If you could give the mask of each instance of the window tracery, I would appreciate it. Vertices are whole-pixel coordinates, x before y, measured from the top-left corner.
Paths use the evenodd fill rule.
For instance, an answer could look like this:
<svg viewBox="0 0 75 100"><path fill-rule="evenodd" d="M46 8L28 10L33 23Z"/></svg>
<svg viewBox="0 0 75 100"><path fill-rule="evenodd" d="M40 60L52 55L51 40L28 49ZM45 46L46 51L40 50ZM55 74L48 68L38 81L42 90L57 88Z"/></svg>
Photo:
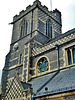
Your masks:
<svg viewBox="0 0 75 100"><path fill-rule="evenodd" d="M75 63L75 46L74 46L72 47L71 47L67 49L66 48L67 54L67 61L68 63L66 64L70 65Z"/></svg>
<svg viewBox="0 0 75 100"><path fill-rule="evenodd" d="M47 22L46 20L46 35L50 37L51 39L52 37L52 23L49 19Z"/></svg>
<svg viewBox="0 0 75 100"><path fill-rule="evenodd" d="M27 22L28 21L24 20L21 22L20 31L20 38L25 37L23 36L27 35Z"/></svg>
<svg viewBox="0 0 75 100"><path fill-rule="evenodd" d="M46 57L42 57L38 62L37 64L38 68L38 72L41 72L39 73L44 72L48 70L48 61Z"/></svg>

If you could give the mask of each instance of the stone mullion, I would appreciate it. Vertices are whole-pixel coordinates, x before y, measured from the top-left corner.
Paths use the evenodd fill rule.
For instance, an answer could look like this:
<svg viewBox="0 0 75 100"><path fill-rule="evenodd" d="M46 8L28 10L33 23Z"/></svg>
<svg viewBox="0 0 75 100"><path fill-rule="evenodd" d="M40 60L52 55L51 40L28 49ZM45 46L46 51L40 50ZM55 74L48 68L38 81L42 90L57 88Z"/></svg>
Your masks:
<svg viewBox="0 0 75 100"><path fill-rule="evenodd" d="M73 56L72 49L74 48L72 48L70 49L71 53L72 65L73 63Z"/></svg>
<svg viewBox="0 0 75 100"><path fill-rule="evenodd" d="M68 51L68 48L66 51L66 65L68 65L68 53L67 55Z"/></svg>

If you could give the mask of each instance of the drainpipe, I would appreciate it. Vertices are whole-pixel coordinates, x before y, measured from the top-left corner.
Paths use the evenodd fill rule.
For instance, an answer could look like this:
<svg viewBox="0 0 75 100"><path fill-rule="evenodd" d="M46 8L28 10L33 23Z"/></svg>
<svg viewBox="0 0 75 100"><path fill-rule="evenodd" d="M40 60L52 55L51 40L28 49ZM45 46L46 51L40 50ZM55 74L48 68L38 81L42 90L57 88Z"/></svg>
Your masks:
<svg viewBox="0 0 75 100"><path fill-rule="evenodd" d="M54 45L56 46L57 54L57 62L58 72L60 68L59 65L59 48L58 44Z"/></svg>
<svg viewBox="0 0 75 100"><path fill-rule="evenodd" d="M55 74L54 72L54 75L47 80L38 90L37 88L36 94L38 92L48 83L60 72L58 70Z"/></svg>
<svg viewBox="0 0 75 100"><path fill-rule="evenodd" d="M36 94L38 92L49 82L59 73L59 48L58 44L54 45L56 46L57 54L57 63L58 71L50 78L38 89L37 88Z"/></svg>
<svg viewBox="0 0 75 100"><path fill-rule="evenodd" d="M58 44L54 45L56 46L57 54L57 65L58 69L56 73L50 78L38 89L37 88L36 95L37 93L38 92L48 83L59 73L59 48ZM35 94L32 95L32 100L35 100L33 99L35 95Z"/></svg>
<svg viewBox="0 0 75 100"><path fill-rule="evenodd" d="M31 100L35 100L34 99L35 94L33 93L32 97L31 95Z"/></svg>

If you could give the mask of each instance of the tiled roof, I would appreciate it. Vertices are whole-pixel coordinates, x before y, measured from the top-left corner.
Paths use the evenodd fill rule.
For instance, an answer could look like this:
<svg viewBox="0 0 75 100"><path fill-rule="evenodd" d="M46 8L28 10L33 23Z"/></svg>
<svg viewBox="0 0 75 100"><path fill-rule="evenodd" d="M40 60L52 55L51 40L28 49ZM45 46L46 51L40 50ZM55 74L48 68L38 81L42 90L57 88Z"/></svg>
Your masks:
<svg viewBox="0 0 75 100"><path fill-rule="evenodd" d="M51 77L55 74L55 72L50 74L46 75L33 79L32 80L30 83L32 84L33 91L36 93L35 97L40 96L51 94L60 93L64 91L66 91L75 90L75 67L70 67L72 68L69 68L62 70L51 80L38 92L36 94L37 89L43 85L44 83L45 82ZM48 88L48 90L45 90L45 88Z"/></svg>
<svg viewBox="0 0 75 100"><path fill-rule="evenodd" d="M54 73L50 73L52 74L45 75L41 77L36 78L31 80L29 83L32 84L33 92L36 92L37 90L37 88L38 90L40 86L41 88L41 85L45 82L51 77L55 74Z"/></svg>
<svg viewBox="0 0 75 100"><path fill-rule="evenodd" d="M32 88L31 87L32 85L24 82L21 82L22 85L24 89Z"/></svg>
<svg viewBox="0 0 75 100"><path fill-rule="evenodd" d="M48 43L51 42L57 39L62 38L62 37L74 32L75 32L75 28L72 29L68 31L63 34L62 34L55 38L48 40L47 44Z"/></svg>

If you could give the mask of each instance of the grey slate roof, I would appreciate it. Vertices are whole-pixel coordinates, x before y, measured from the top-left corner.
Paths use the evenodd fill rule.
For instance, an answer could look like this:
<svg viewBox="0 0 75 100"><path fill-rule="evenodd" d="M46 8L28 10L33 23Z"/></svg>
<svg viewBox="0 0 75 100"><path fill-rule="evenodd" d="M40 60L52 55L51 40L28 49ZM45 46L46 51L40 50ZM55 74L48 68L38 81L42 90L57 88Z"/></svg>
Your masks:
<svg viewBox="0 0 75 100"><path fill-rule="evenodd" d="M44 75L44 76L33 79L31 79L33 80L28 83L32 84L33 92L36 92L39 87L41 87L41 85L45 82L51 77L53 77L51 76L55 74L53 72L52 74Z"/></svg>
<svg viewBox="0 0 75 100"><path fill-rule="evenodd" d="M42 84L48 80L51 76L55 74L55 71L54 73L50 73L50 74L39 77L31 80L31 82L30 82L32 85L33 90L36 94L35 97L46 95L51 94L60 93L64 91L67 92L65 91L75 90L75 66L73 67L61 70L56 76L43 87L40 91L36 93L36 91ZM46 91L45 89L47 86L48 90Z"/></svg>
<svg viewBox="0 0 75 100"><path fill-rule="evenodd" d="M68 31L63 34L62 34L55 38L48 40L47 44L48 43L51 42L62 37L72 33L75 32L75 28L72 29Z"/></svg>
<svg viewBox="0 0 75 100"><path fill-rule="evenodd" d="M21 82L22 85L24 89L32 88L31 87L32 85L24 82Z"/></svg>

